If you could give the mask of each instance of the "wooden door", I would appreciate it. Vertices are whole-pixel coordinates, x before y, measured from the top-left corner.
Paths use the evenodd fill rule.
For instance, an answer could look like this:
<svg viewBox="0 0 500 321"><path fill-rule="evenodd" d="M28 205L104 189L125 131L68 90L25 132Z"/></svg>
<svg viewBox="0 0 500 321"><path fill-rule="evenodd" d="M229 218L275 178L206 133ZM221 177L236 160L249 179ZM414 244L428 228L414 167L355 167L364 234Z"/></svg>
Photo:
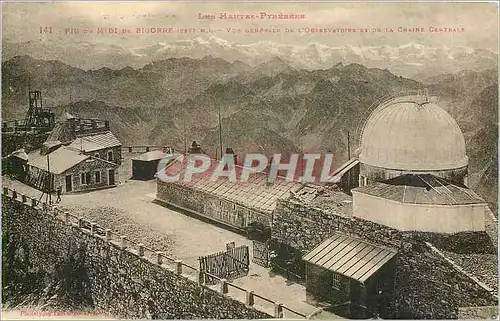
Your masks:
<svg viewBox="0 0 500 321"><path fill-rule="evenodd" d="M110 169L108 172L108 184L110 185L114 185L115 183L115 173L114 169Z"/></svg>
<svg viewBox="0 0 500 321"><path fill-rule="evenodd" d="M67 175L65 176L66 188L66 192L71 192L72 190L72 177L71 175Z"/></svg>

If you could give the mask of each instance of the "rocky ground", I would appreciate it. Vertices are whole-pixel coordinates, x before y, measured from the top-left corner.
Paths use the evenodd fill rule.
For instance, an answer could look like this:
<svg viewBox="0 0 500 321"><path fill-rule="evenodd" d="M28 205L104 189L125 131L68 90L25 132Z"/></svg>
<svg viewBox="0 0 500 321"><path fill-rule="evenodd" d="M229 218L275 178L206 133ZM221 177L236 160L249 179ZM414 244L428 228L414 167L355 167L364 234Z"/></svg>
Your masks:
<svg viewBox="0 0 500 321"><path fill-rule="evenodd" d="M108 226L113 227L112 230L120 235L126 235L128 239L137 243L148 244L149 248L160 250L167 254L171 254L171 251L173 243L172 239L159 232L134 223L125 211L109 206L103 206L98 208L81 206L62 206L61 209L65 211L69 211L73 214L83 217L87 220L97 223L100 226Z"/></svg>
<svg viewBox="0 0 500 321"><path fill-rule="evenodd" d="M496 254L459 254L451 252L444 252L446 256L450 258L467 272L477 277L481 281L496 291L498 290L498 258Z"/></svg>

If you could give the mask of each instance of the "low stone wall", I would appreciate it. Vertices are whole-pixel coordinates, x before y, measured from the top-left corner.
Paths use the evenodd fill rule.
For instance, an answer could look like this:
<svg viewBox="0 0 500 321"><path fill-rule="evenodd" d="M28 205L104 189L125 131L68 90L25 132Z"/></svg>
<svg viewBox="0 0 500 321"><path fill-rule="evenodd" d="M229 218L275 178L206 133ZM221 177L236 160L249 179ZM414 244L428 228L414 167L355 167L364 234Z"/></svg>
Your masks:
<svg viewBox="0 0 500 321"><path fill-rule="evenodd" d="M269 314L257 310L241 302L232 299L225 294L214 290L200 284L185 273L187 266L179 261L175 261L173 270L165 266L167 258L158 253L144 253L150 251L142 245L132 245L126 238L115 235L111 238L112 232L92 224L87 227L82 219L77 219L69 213L59 213L41 208L37 202L19 194L15 196L5 189L2 198L2 226L4 241L4 269L8 283L4 285L4 299L14 295L45 288L46 283L55 281L61 286L64 293L72 298L81 300L95 309L122 318L186 319L203 318L236 318L240 319L253 318L271 318ZM283 311L280 304L278 311ZM11 195L5 196L6 191Z"/></svg>
<svg viewBox="0 0 500 321"><path fill-rule="evenodd" d="M497 306L490 306L486 307L468 307L460 308L459 311L459 318L462 319L488 319L493 320L498 319L498 315L499 315Z"/></svg>

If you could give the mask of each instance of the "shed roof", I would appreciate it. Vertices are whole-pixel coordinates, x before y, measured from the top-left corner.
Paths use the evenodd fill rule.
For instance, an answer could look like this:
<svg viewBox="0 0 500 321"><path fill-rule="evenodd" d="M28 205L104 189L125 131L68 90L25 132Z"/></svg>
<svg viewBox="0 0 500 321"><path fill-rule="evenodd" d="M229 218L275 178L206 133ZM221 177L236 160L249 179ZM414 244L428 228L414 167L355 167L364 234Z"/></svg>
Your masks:
<svg viewBox="0 0 500 321"><path fill-rule="evenodd" d="M122 144L114 135L112 132L107 132L105 133L101 133L80 137L75 139L70 145L73 148L82 149L86 152L90 152L106 148L109 148L121 146Z"/></svg>
<svg viewBox="0 0 500 321"><path fill-rule="evenodd" d="M81 162L91 157L90 156L81 154L78 152L70 149L66 147L62 147L47 155L49 156L50 172L56 174L60 174L71 168ZM28 165L47 171L48 169L47 156L41 156L28 161Z"/></svg>
<svg viewBox="0 0 500 321"><path fill-rule="evenodd" d="M105 148L102 146L94 143L90 141L85 139L85 137L79 137L81 138L77 138L68 146L71 148L85 152L90 152L99 150Z"/></svg>
<svg viewBox="0 0 500 321"><path fill-rule="evenodd" d="M353 158L348 161L342 165L339 169L334 172L334 174L330 180L330 182L335 183L339 182L344 174L346 173L358 164L359 164L359 160L355 158Z"/></svg>
<svg viewBox="0 0 500 321"><path fill-rule="evenodd" d="M388 248L373 244L359 238L346 235L340 233L336 233L303 257L303 260L329 270L340 274L363 283L367 280L397 253L396 249Z"/></svg>
<svg viewBox="0 0 500 321"><path fill-rule="evenodd" d="M464 186L460 186L442 178L429 174L407 174L382 182L378 182L365 186L354 189L353 191L404 203L409 204L423 204L446 205L479 204L486 203L483 199L473 191Z"/></svg>
<svg viewBox="0 0 500 321"><path fill-rule="evenodd" d="M162 151L158 150L153 151L147 152L136 157L132 158L132 160L148 161L159 160L163 158L163 157L167 154Z"/></svg>
<svg viewBox="0 0 500 321"><path fill-rule="evenodd" d="M278 176L275 182L269 184L267 174L262 172L252 172L249 177L248 181L242 182L238 179L240 178L244 167L236 165L235 169L238 182L231 182L228 177L219 177L214 182L211 178L214 171L219 164L219 160L212 160L211 166L207 170L202 173L193 175L191 180L187 182L183 182L184 173L186 166L186 162L175 161L166 167L165 171L168 176L173 176L180 175L180 179L174 183L190 188L213 195L220 198L268 213L271 213L274 209L278 199L284 199L289 197L291 191L296 191L301 187L300 183L293 181L287 181L282 177Z"/></svg>
<svg viewBox="0 0 500 321"><path fill-rule="evenodd" d="M22 149L17 150L12 153L11 152L11 156L16 157L22 160L27 161L28 161L28 154L26 153L24 148L20 148Z"/></svg>

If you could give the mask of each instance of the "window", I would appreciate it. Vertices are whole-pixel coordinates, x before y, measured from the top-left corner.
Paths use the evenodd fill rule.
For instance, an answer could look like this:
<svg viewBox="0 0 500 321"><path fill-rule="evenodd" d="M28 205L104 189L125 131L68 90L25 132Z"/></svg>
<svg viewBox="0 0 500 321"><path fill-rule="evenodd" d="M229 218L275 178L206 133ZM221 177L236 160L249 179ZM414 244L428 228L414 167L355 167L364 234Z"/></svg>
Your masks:
<svg viewBox="0 0 500 321"><path fill-rule="evenodd" d="M332 273L332 288L339 290L342 288L342 276L340 274L333 272Z"/></svg>
<svg viewBox="0 0 500 321"><path fill-rule="evenodd" d="M108 152L108 161L113 161L113 151L111 150L109 151Z"/></svg>
<svg viewBox="0 0 500 321"><path fill-rule="evenodd" d="M95 158L99 158L100 157L99 153L95 153L94 156Z"/></svg>
<svg viewBox="0 0 500 321"><path fill-rule="evenodd" d="M95 171L95 183L97 184L101 182L101 172L99 171Z"/></svg>
<svg viewBox="0 0 500 321"><path fill-rule="evenodd" d="M85 173L81 173L81 184L83 185L92 183L91 182L91 176L89 172Z"/></svg>

